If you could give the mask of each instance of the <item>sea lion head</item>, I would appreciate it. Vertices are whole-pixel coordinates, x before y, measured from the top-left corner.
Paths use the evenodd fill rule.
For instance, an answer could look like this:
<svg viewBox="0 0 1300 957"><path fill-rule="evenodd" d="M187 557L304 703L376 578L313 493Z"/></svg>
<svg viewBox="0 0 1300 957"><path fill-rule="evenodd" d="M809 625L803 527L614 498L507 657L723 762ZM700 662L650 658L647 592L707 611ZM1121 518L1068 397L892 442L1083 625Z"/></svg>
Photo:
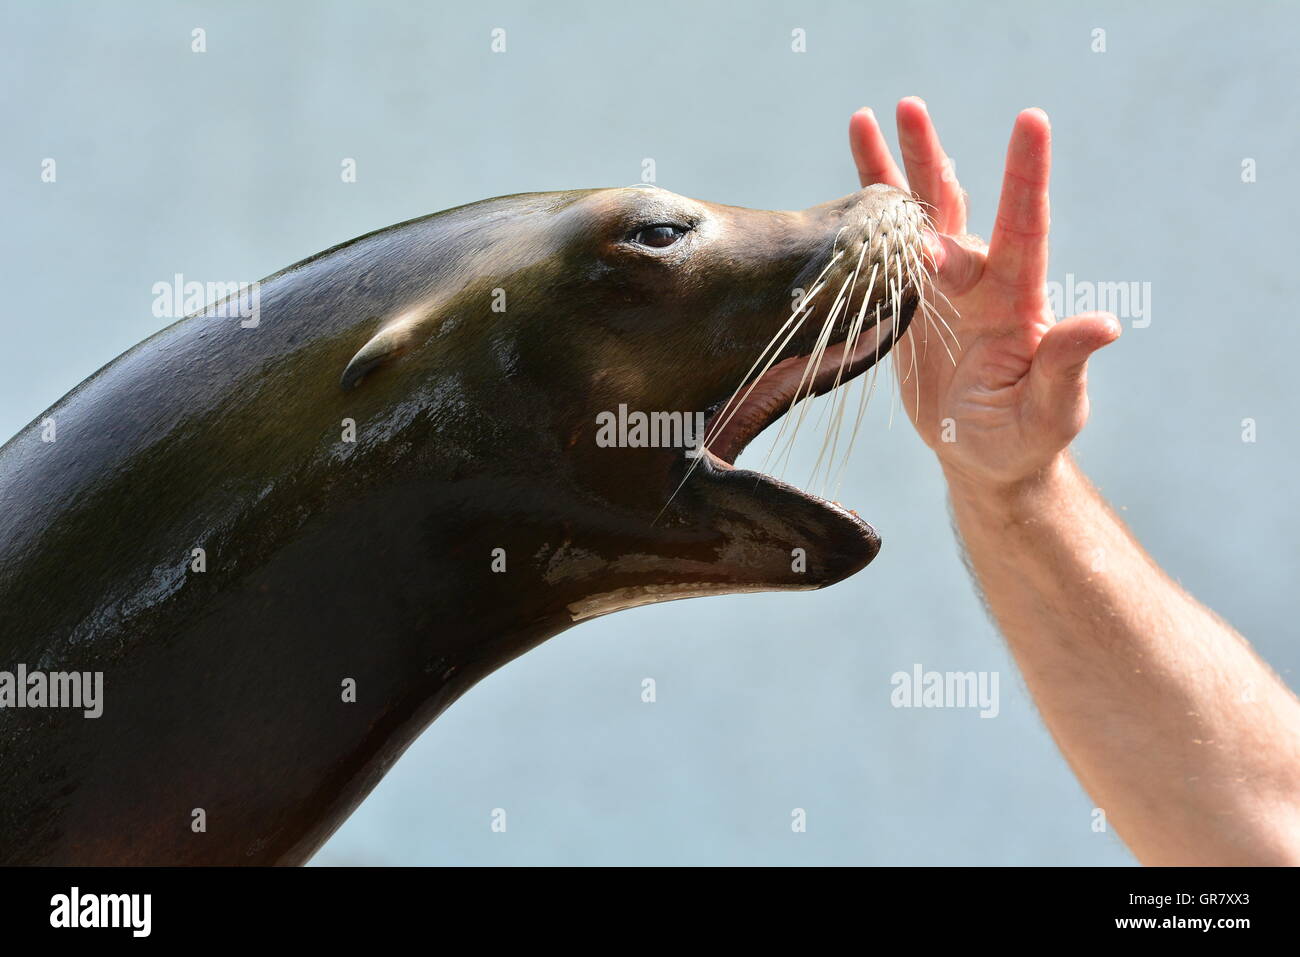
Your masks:
<svg viewBox="0 0 1300 957"><path fill-rule="evenodd" d="M511 196L466 208L475 214L435 248L439 274L427 297L380 320L373 338L354 355L342 377L343 389L403 396L414 382L457 380L459 411L475 407L493 423L481 428L485 441L442 451L527 478L539 537L529 541L536 572L554 585L575 620L643 603L711 593L824 587L858 571L876 556L880 538L857 514L765 474L733 468L735 459L751 440L801 400L842 387L875 365L905 331L923 296L925 212L912 196L878 185L803 211L760 211L697 201L654 186ZM836 442L842 455L857 413L856 400L843 435Z"/></svg>

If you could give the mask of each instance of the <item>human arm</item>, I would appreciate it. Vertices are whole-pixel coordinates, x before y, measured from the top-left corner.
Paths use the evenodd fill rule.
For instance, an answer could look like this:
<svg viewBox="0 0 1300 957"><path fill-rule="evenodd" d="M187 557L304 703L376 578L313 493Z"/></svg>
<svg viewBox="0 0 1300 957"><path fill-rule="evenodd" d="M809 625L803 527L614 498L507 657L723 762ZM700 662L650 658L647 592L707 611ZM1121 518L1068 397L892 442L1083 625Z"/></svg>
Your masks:
<svg viewBox="0 0 1300 957"><path fill-rule="evenodd" d="M946 316L960 348L936 346L942 326L916 324L896 350L903 369L913 369L901 396L923 440L935 451L948 482L953 516L975 576L1054 738L1079 779L1141 861L1152 864L1300 864L1300 702L1236 632L1179 587L1150 558L1071 460L1066 448L1087 420L1086 367L1090 355L1119 336L1115 317L1092 313L1056 322L1046 300L1050 131L1045 114L1032 110L1020 113L1012 137L999 209L989 247L965 234L965 200L921 101L909 98L898 105L900 140L908 181L894 163L872 114L860 111L851 122L851 143L862 183L887 182L910 188L933 207L935 283L957 309Z"/></svg>

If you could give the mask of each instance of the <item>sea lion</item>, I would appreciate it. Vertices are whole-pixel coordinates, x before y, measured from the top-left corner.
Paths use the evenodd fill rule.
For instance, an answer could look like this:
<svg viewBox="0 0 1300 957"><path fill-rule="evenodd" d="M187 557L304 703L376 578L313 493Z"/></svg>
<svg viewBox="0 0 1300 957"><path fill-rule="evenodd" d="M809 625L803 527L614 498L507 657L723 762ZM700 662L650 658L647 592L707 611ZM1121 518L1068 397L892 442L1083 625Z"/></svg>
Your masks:
<svg viewBox="0 0 1300 957"><path fill-rule="evenodd" d="M876 532L850 512L769 477L731 467L741 448L801 395L820 394L861 374L889 350L923 300L925 213L907 194L876 186L801 212L762 212L698 202L654 187L507 195L365 234L263 280L257 321L243 322L207 311L173 324L102 368L0 449L0 670L103 674L99 718L66 708L0 707L0 863L304 863L436 716L485 674L578 621L647 602L726 592L821 588L864 568L880 548ZM709 447L596 441L620 409L705 416Z"/></svg>

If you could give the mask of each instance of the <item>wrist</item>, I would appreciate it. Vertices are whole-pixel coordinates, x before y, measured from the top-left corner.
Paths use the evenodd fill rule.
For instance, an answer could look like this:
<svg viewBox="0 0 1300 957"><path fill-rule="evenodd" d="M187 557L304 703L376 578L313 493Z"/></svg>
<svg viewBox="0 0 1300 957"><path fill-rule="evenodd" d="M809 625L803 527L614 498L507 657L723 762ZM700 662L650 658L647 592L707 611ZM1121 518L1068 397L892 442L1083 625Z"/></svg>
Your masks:
<svg viewBox="0 0 1300 957"><path fill-rule="evenodd" d="M1028 521L1066 496L1077 471L1067 452L1063 450L1041 467L1018 479L1010 480L975 474L948 463L942 465L954 511L1009 522Z"/></svg>

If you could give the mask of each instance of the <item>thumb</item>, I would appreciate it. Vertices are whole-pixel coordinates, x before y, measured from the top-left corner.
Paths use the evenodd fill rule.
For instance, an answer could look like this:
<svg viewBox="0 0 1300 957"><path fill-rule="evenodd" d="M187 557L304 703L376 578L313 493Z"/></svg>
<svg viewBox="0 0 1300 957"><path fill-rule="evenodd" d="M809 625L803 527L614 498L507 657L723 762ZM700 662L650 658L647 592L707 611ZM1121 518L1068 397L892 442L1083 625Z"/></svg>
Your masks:
<svg viewBox="0 0 1300 957"><path fill-rule="evenodd" d="M1050 328L1040 341L1029 371L1029 385L1031 408L1038 425L1066 436L1067 441L1081 430L1087 417L1086 368L1090 355L1119 338L1122 328L1118 320L1112 313L1092 312L1063 319Z"/></svg>

